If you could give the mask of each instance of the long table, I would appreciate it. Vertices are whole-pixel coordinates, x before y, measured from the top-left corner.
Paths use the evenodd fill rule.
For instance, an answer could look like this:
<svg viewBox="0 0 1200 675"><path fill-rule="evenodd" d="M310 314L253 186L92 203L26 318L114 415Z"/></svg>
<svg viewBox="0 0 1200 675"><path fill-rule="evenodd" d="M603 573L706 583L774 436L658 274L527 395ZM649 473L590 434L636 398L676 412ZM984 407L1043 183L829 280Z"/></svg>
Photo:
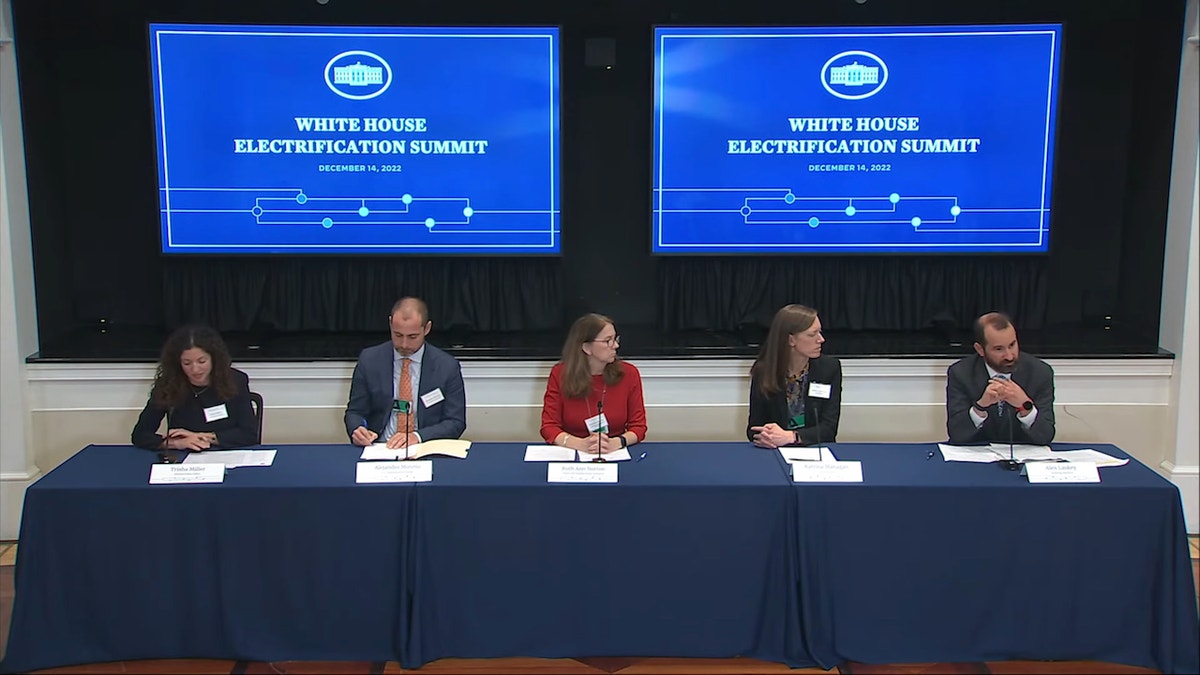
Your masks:
<svg viewBox="0 0 1200 675"><path fill-rule="evenodd" d="M27 489L18 553L15 603L4 671L142 658L232 658L252 660L395 660L410 668L441 657L657 655L687 657L749 656L793 665L1028 658L1108 660L1184 673L1200 668L1196 603L1177 488L1134 459L1125 467L1101 468L1102 484L1036 485L998 467L927 460L932 445L833 445L839 459L863 461L863 484L794 484L780 455L741 443L649 443L636 446L646 459L620 464L618 484L547 484L545 464L523 463L524 444L474 444L467 460L435 459L432 483L355 485L358 449L347 446L280 446L272 468L232 468L221 485L147 485L155 454L123 446L88 446ZM1128 456L1112 446L1092 446L1117 457Z"/></svg>

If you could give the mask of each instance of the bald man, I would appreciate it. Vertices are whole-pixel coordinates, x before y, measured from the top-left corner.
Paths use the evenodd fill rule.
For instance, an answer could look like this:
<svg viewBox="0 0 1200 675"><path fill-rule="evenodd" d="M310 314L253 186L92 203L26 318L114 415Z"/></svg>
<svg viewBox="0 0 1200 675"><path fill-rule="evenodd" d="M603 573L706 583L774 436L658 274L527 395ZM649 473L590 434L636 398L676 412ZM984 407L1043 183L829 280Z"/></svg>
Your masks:
<svg viewBox="0 0 1200 675"><path fill-rule="evenodd" d="M435 439L460 438L466 427L465 391L460 365L456 359L425 340L432 327L425 303L418 298L406 297L396 302L389 317L391 340L365 349L361 353L354 371L345 416L346 431L352 443L363 447L375 442L385 442L389 448L400 448Z"/></svg>

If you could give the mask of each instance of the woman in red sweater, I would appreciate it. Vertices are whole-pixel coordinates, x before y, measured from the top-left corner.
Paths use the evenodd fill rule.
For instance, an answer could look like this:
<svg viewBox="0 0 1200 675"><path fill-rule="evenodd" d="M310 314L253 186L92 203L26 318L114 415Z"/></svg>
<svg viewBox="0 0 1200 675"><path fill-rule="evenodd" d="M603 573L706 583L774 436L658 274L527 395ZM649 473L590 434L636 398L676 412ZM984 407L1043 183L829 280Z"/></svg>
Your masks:
<svg viewBox="0 0 1200 675"><path fill-rule="evenodd" d="M562 360L552 368L544 397L541 433L547 443L593 453L600 449L607 453L633 445L644 440L647 428L640 374L636 367L618 359L619 338L612 320L595 313L581 316L570 329L563 350Z"/></svg>

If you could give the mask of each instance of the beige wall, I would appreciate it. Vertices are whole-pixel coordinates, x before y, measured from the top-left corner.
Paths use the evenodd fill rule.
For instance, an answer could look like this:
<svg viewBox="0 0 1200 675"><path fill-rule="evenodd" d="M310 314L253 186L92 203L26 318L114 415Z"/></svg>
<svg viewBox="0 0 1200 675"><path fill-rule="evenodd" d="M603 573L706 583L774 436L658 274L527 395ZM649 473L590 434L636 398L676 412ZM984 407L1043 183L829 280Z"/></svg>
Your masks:
<svg viewBox="0 0 1200 675"><path fill-rule="evenodd" d="M1121 447L1155 469L1174 454L1168 445L1172 359L1089 360L1051 361L1056 370L1058 435L1059 441L1110 442ZM36 465L46 473L88 443L127 444L133 423L145 400L153 369L147 364L34 364L29 367L30 403ZM857 359L844 361L844 399L839 441L922 442L944 440L944 374L950 360ZM749 361L738 359L717 360L635 360L643 373L651 441L744 440ZM342 419L353 363L316 362L307 364L239 363L249 374L253 389L265 395L264 441L271 444L345 442ZM466 362L464 368L468 399L468 438L478 441L539 441L541 397L550 362Z"/></svg>

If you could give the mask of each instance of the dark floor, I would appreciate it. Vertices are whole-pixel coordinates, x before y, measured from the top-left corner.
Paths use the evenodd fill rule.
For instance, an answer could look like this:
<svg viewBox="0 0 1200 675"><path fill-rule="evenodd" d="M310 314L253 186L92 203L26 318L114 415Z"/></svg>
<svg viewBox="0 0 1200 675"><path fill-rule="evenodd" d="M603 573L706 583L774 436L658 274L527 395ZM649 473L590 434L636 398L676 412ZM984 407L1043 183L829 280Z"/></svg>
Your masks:
<svg viewBox="0 0 1200 675"><path fill-rule="evenodd" d="M354 361L362 348L389 339L386 330L368 333L335 333L229 332L224 335L235 361ZM752 357L756 354L765 330L756 326L733 332L702 331L667 333L647 327L617 326L621 335L621 355L626 358ZM91 328L42 341L41 351L29 357L29 362L155 362L165 334L162 330L145 328ZM1172 357L1137 332L1114 327L1075 325L1037 331L1018 332L1022 351L1045 357L1091 358ZM966 331L945 332L931 330L910 332L827 331L825 353L841 357L878 358L953 358L971 353L972 336ZM565 331L518 333L471 333L464 331L438 331L435 327L429 341L463 360L558 360Z"/></svg>

